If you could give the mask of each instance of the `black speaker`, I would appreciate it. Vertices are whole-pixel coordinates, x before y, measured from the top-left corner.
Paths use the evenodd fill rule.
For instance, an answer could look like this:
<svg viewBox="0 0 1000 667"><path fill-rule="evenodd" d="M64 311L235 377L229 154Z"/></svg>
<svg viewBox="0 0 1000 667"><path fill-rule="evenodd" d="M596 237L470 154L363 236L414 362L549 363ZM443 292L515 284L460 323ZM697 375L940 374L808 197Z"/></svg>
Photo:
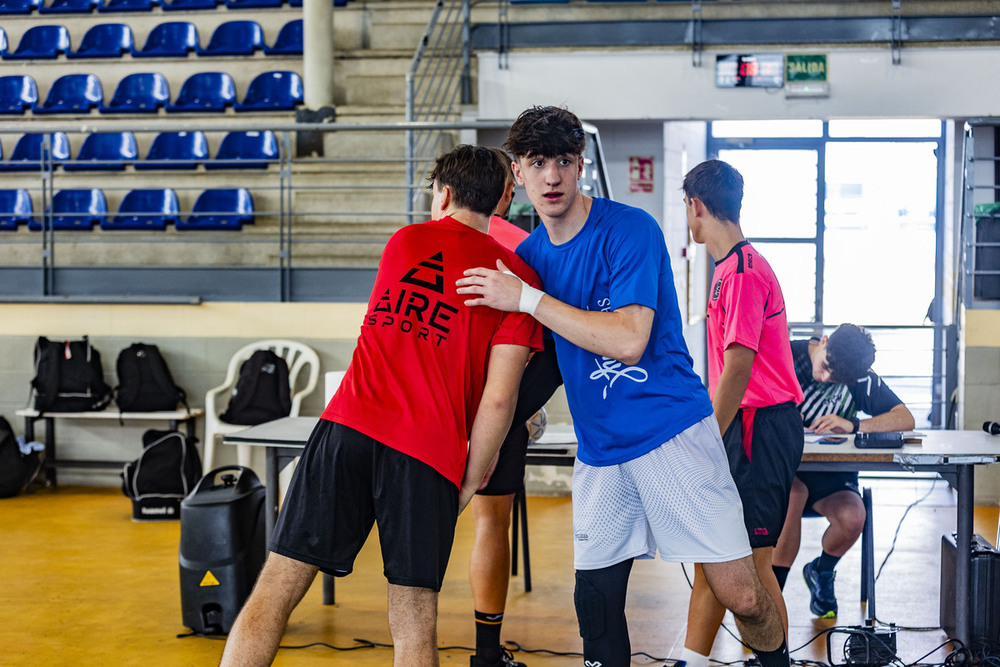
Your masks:
<svg viewBox="0 0 1000 667"><path fill-rule="evenodd" d="M970 650L984 650L994 652L1000 649L1000 553L982 536L975 534L972 547L970 619ZM956 535L942 535L941 557L940 622L942 627L950 637L955 637L956 631L955 604L955 574L957 550Z"/></svg>
<svg viewBox="0 0 1000 667"><path fill-rule="evenodd" d="M264 510L265 502L265 488L251 469L238 466L224 466L208 473L181 503L181 530L179 556L182 616L184 625L197 632L208 634L227 634L250 592L263 565L266 554Z"/></svg>

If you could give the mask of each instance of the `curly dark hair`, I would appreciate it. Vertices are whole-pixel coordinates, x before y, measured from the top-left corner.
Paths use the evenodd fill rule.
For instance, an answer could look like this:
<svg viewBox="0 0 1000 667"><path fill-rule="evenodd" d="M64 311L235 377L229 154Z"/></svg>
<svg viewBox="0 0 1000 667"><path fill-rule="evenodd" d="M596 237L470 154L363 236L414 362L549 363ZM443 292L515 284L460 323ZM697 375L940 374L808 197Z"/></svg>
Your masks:
<svg viewBox="0 0 1000 667"><path fill-rule="evenodd" d="M845 322L829 335L826 348L827 354L827 364L830 370L832 381L840 383L852 383L865 375L870 369L875 357L875 347L870 333L862 327Z"/></svg>
<svg viewBox="0 0 1000 667"><path fill-rule="evenodd" d="M437 181L438 187L447 186L451 188L455 206L488 216L491 215L503 194L506 184L507 174L510 170L509 164L503 164L490 148L463 144L438 157L428 179L432 185Z"/></svg>
<svg viewBox="0 0 1000 667"><path fill-rule="evenodd" d="M534 106L522 112L512 126L503 147L516 158L533 157L553 158L564 154L582 155L586 144L586 136L579 118L565 108L552 106Z"/></svg>

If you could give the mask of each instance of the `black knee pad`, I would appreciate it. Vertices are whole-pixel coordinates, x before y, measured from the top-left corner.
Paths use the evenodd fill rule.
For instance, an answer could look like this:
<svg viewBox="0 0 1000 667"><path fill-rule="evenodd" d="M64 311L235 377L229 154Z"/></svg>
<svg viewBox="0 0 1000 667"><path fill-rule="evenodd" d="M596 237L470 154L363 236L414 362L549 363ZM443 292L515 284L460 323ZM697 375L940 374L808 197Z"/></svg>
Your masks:
<svg viewBox="0 0 1000 667"><path fill-rule="evenodd" d="M595 640L601 637L605 631L606 602L602 593L592 581L594 571L578 570L576 574L576 584L574 594L574 600L581 638L588 640Z"/></svg>

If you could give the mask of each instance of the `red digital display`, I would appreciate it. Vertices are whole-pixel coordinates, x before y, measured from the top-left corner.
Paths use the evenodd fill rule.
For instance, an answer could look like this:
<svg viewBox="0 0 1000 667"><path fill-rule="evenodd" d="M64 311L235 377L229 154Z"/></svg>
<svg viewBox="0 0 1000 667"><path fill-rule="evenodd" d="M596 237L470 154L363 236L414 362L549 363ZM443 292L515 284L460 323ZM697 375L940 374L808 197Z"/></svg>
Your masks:
<svg viewBox="0 0 1000 667"><path fill-rule="evenodd" d="M718 55L716 61L716 87L768 87L779 88L784 85L784 56L780 54L739 54L735 55Z"/></svg>

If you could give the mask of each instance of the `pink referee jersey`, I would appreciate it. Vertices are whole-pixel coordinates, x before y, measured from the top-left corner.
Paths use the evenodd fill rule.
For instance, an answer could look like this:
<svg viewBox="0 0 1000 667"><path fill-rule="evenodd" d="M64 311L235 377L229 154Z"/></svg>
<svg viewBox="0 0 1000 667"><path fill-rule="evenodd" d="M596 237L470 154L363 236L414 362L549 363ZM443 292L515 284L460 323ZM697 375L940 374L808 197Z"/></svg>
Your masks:
<svg viewBox="0 0 1000 667"><path fill-rule="evenodd" d="M756 352L750 379L740 407L764 407L788 402L801 403L803 395L795 374L788 333L785 303L780 286L769 264L748 242L744 241L736 245L726 257L716 263L707 315L709 390L713 398L723 367L724 351L735 342Z"/></svg>

